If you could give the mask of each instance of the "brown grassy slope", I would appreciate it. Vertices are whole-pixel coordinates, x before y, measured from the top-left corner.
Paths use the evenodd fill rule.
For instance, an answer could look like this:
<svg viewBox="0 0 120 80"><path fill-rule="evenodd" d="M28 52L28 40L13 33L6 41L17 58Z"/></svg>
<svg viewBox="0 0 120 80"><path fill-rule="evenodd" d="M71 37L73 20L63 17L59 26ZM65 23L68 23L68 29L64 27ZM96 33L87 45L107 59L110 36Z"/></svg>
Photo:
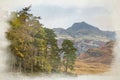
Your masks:
<svg viewBox="0 0 120 80"><path fill-rule="evenodd" d="M110 64L112 63L113 57L112 53L113 51L114 43L116 42L112 41L109 41L111 42L108 42L103 46L99 48L88 49L88 51L84 53L81 54L78 58L75 63L75 69L74 73L77 74L91 74L102 73L108 71L110 68Z"/></svg>

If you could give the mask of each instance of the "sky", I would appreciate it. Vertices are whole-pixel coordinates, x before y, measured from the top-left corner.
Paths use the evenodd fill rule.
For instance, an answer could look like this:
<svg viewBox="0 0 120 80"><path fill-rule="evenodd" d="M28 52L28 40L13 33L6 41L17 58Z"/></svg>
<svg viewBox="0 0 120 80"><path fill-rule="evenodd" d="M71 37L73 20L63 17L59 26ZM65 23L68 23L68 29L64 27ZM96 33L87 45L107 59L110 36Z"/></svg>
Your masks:
<svg viewBox="0 0 120 80"><path fill-rule="evenodd" d="M85 21L86 22L103 30L109 30L111 31L118 30L119 26L120 26L119 19L120 19L119 14L120 14L119 7L120 0L72 0L74 1L66 0L6 0L0 0L0 10L8 10L9 12L12 11L20 10L25 7L31 5L32 5L31 9L31 13L32 13L36 16L41 16L42 19L40 21L45 27L52 28L65 28L65 29L72 26L74 23L79 22Z"/></svg>

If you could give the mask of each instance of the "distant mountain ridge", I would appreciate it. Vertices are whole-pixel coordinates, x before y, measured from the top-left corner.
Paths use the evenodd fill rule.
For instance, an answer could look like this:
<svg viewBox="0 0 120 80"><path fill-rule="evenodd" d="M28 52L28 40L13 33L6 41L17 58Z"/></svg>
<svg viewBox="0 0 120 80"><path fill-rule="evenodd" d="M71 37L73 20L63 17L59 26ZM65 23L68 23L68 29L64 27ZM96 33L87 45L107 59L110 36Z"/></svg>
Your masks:
<svg viewBox="0 0 120 80"><path fill-rule="evenodd" d="M60 36L65 37L63 36L67 37L65 36L75 38L81 38L79 37L84 38L86 37L87 39L87 37L92 39L93 38L97 37L95 38L99 38L103 39L101 38L108 40L115 40L115 32L109 31L103 31L96 27L89 24L85 22L81 22L79 23L75 23L70 27L66 29L60 28L55 28L53 29L55 33L58 37L62 37Z"/></svg>
<svg viewBox="0 0 120 80"><path fill-rule="evenodd" d="M66 29L60 28L55 28L53 29L55 33L57 36L56 38L58 39L58 46L60 47L62 42L64 39L68 39L73 41L75 45L74 45L77 49L78 51L77 52L78 56L80 53L84 53L85 52L89 49L92 48L96 48L102 46L104 46L106 42L113 40L114 42L115 38L115 32L109 31L103 31L96 27L89 24L85 22L81 22L79 23L75 23L70 27Z"/></svg>

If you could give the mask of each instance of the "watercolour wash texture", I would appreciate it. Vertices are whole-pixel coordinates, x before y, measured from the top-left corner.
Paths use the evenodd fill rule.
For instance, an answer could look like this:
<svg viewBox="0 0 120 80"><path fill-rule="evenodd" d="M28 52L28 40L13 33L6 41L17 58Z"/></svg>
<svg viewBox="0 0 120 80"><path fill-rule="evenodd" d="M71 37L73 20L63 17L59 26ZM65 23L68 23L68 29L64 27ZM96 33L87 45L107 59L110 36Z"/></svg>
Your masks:
<svg viewBox="0 0 120 80"><path fill-rule="evenodd" d="M118 0L72 0L74 1L66 0L19 0L17 1L13 0L9 0L5 1L0 0L0 58L0 80L120 80L120 56L119 52L120 44L119 40L120 38L119 34L120 32L120 22L119 24L120 19L119 15L120 15L119 5L120 1Z"/></svg>

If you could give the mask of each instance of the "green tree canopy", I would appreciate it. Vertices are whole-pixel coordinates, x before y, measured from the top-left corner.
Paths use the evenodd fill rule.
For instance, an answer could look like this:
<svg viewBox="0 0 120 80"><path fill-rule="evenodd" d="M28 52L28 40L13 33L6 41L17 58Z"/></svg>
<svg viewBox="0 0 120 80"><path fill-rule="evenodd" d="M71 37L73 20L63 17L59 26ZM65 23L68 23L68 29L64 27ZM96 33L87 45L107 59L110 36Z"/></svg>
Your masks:
<svg viewBox="0 0 120 80"><path fill-rule="evenodd" d="M74 66L76 58L76 54L75 51L76 53L76 48L74 48L74 45L72 41L65 39L62 44L62 51L64 54L63 60L63 64L65 68L66 73L68 70L68 69L73 70L74 68Z"/></svg>
<svg viewBox="0 0 120 80"><path fill-rule="evenodd" d="M31 72L52 72L52 71L56 72L61 70L61 63L65 66L66 72L68 69L73 70L74 66L74 61L75 63L76 56L75 52L76 50L73 45L73 43L69 40L64 40L62 46L62 48L61 50L60 50L58 47L57 43L56 36L53 31L52 29L44 28L40 21L39 22L40 17L37 17L30 13L29 14L30 9L30 5L29 7L26 7L19 11L13 12L11 14L12 18L7 22L9 23L11 27L9 29L7 33L6 31L7 39L10 40L11 44L9 47L9 48L11 52L11 59L10 61L11 71L28 72L26 73ZM63 58L64 60L62 63L61 59L60 54L61 51L64 53L64 57Z"/></svg>
<svg viewBox="0 0 120 80"><path fill-rule="evenodd" d="M25 7L20 11L16 12L12 12L11 16L13 17L8 21L11 26L11 27L6 34L7 34L7 38L11 41L10 49L12 54L14 55L15 61L12 60L14 59L11 59L11 70L26 72L50 72L54 69L56 70L57 68L53 67L56 65L58 68L58 64L53 64L52 61L59 61L60 59L58 54L59 52L59 50L57 46L57 40L55 38L56 35L54 33L51 29L45 28L43 26L39 21L40 17L37 17L30 13L29 14L30 8L31 7ZM49 50L48 51L48 46L50 46ZM12 58L14 57L10 57Z"/></svg>

